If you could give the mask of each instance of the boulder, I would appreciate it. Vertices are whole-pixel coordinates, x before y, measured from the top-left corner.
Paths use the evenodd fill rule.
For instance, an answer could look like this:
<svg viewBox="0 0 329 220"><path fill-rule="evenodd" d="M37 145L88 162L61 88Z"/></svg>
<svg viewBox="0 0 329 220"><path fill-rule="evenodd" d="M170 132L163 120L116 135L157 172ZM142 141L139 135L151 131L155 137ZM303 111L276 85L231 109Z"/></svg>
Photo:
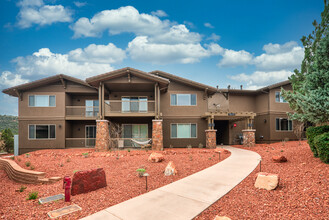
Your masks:
<svg viewBox="0 0 329 220"><path fill-rule="evenodd" d="M287 162L287 158L284 156L272 156L272 161L276 163L280 163Z"/></svg>
<svg viewBox="0 0 329 220"><path fill-rule="evenodd" d="M216 215L217 216L213 219L216 220L232 220L228 217L224 216L220 216Z"/></svg>
<svg viewBox="0 0 329 220"><path fill-rule="evenodd" d="M165 176L176 175L177 173L177 171L173 162L174 161L170 161L166 167L164 172Z"/></svg>
<svg viewBox="0 0 329 220"><path fill-rule="evenodd" d="M71 192L72 196L79 194L85 193L99 189L107 186L105 172L102 167L101 168L95 169L84 171L79 171L74 174L72 181L72 188Z"/></svg>
<svg viewBox="0 0 329 220"><path fill-rule="evenodd" d="M150 156L149 155L148 161L158 163L156 162L160 162L164 160L164 156L162 154L153 152Z"/></svg>
<svg viewBox="0 0 329 220"><path fill-rule="evenodd" d="M213 150L217 153L218 153L221 152L219 153L229 154L230 152L226 149L221 148L217 148Z"/></svg>
<svg viewBox="0 0 329 220"><path fill-rule="evenodd" d="M259 189L273 190L278 186L279 182L279 178L278 174L273 174L264 172L260 172L256 174L256 179L255 184L254 186Z"/></svg>

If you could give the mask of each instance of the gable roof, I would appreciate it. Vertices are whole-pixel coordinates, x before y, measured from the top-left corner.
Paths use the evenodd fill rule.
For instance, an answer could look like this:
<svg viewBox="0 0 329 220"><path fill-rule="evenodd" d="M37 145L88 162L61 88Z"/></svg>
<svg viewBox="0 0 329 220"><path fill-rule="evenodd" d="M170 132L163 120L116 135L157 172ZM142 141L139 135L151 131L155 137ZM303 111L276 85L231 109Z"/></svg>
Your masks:
<svg viewBox="0 0 329 220"><path fill-rule="evenodd" d="M217 92L218 90L218 89L211 86L210 86L200 83L184 78L178 76L165 72L157 70L150 72L152 74L158 76L164 77L181 83L184 84L195 87L201 89L208 90L206 91L210 94L213 94Z"/></svg>
<svg viewBox="0 0 329 220"><path fill-rule="evenodd" d="M71 81L84 86L92 88L94 88L84 81L73 77L62 74L57 74L59 75L56 75L37 80L27 83L19 85L5 89L2 92L9 95L17 97L19 96L19 92L22 91L31 89L39 87L45 85L55 82L65 79L66 80Z"/></svg>
<svg viewBox="0 0 329 220"><path fill-rule="evenodd" d="M168 85L170 81L168 79L158 76L154 75L150 73L138 70L133 68L127 67L125 68L124 68L116 70L102 74L96 76L90 77L86 79L86 82L93 86L98 86L100 82L119 77L124 75L128 73L130 73L137 76L141 78L147 79L152 81L157 82L163 86L167 86Z"/></svg>

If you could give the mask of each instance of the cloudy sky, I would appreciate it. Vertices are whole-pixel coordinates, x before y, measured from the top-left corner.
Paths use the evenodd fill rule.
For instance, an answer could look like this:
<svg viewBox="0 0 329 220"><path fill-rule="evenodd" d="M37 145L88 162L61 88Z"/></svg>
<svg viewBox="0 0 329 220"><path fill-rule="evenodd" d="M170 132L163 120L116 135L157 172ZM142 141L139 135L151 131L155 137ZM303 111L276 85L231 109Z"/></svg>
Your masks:
<svg viewBox="0 0 329 220"><path fill-rule="evenodd" d="M67 74L81 79L128 66L145 71L161 70L213 86L238 88L241 84L246 89L255 89L287 79L295 68L299 68L304 55L300 38L314 30L311 24L314 19L319 20L323 5L323 0L254 0L250 1L240 0L233 1L221 0L191 0L187 1L171 0L162 1L136 0L88 0L84 1L44 0L0 0L0 90L13 86L56 74ZM0 93L0 114L17 115L17 99Z"/></svg>

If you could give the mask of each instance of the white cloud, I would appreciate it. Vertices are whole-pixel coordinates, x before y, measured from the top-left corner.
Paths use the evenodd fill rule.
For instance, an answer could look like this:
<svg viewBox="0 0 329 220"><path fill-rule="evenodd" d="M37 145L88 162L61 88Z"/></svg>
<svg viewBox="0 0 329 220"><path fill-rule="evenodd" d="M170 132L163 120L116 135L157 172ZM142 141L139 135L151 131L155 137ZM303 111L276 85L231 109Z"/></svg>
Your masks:
<svg viewBox="0 0 329 220"><path fill-rule="evenodd" d="M226 49L225 48L224 53L220 54L224 57L219 61L218 66L223 67L232 67L242 65L246 65L251 64L253 57L250 53L244 50L237 51Z"/></svg>
<svg viewBox="0 0 329 220"><path fill-rule="evenodd" d="M216 33L212 33L210 37L207 38L207 40L216 41L220 40L220 36L215 34Z"/></svg>
<svg viewBox="0 0 329 220"><path fill-rule="evenodd" d="M133 60L162 64L171 63L192 63L199 62L200 59L213 55L218 54L222 52L222 48L218 44L214 44L206 45L205 44L206 48L202 47L199 43L195 44L182 44L184 43L170 45L166 44L160 44L154 43L150 43L147 36L139 36L129 43L127 51Z"/></svg>
<svg viewBox="0 0 329 220"><path fill-rule="evenodd" d="M191 29L195 28L195 27L194 23L193 23L189 21L184 21L183 23L190 28L193 28Z"/></svg>
<svg viewBox="0 0 329 220"><path fill-rule="evenodd" d="M21 28L28 28L35 24L42 26L47 25L58 22L69 22L72 20L71 15L72 14L70 10L61 5L44 5L44 2L41 0L24 0L17 3L20 9L18 16L18 21L17 25Z"/></svg>
<svg viewBox="0 0 329 220"><path fill-rule="evenodd" d="M298 46L297 42L293 41L291 41L282 45L278 44L274 44L270 43L263 46L263 50L268 54L276 54L290 52L293 48L298 47Z"/></svg>
<svg viewBox="0 0 329 220"><path fill-rule="evenodd" d="M168 16L167 13L162 10L159 10L151 12L152 15L159 17L167 17Z"/></svg>
<svg viewBox="0 0 329 220"><path fill-rule="evenodd" d="M87 2L83 2L75 1L73 2L75 6L79 7L79 8L84 6L87 5Z"/></svg>
<svg viewBox="0 0 329 220"><path fill-rule="evenodd" d="M278 71L271 71L267 72L261 71L256 71L250 75L243 73L236 75L227 77L231 79L242 83L246 83L246 89L256 89L273 84L274 84L281 81L287 80L289 76L290 76L294 73L293 72L285 70L282 70Z"/></svg>
<svg viewBox="0 0 329 220"><path fill-rule="evenodd" d="M73 76L79 78L84 79L90 76L99 74L113 70L113 68L110 64L96 63L86 61L76 62L69 60L69 55L67 54L52 53L48 48L43 48L29 56L23 57L18 57L12 61L16 64L16 70L17 74L22 75L26 77L31 77L36 75L40 75L47 76L57 74L65 74Z"/></svg>
<svg viewBox="0 0 329 220"><path fill-rule="evenodd" d="M299 46L295 46L291 48L276 46L276 44L272 45L268 45L270 44L264 46L264 50L268 53L261 54L261 55L254 58L254 63L258 69L263 70L270 70L287 69L292 70L296 68L300 67L301 64L304 57L304 48L303 48Z"/></svg>
<svg viewBox="0 0 329 220"><path fill-rule="evenodd" d="M74 38L85 37L96 37L102 35L103 31L108 30L110 34L118 34L126 32L130 33L134 33L137 35L154 35L165 32L163 31L169 27L169 21L165 20L164 21L160 20L157 16L141 13L140 14L138 10L131 6L124 7L120 7L119 9L107 10L102 11L93 16L91 19L84 17L80 18L77 22L72 25L71 27L74 32Z"/></svg>
<svg viewBox="0 0 329 220"><path fill-rule="evenodd" d="M116 63L120 62L124 59L126 58L126 54L124 50L117 48L114 44L110 43L107 45L101 45L91 44L85 48L84 49L78 48L69 52L69 57L67 58L71 61L83 62L104 63L102 64L111 63Z"/></svg>
<svg viewBox="0 0 329 220"><path fill-rule="evenodd" d="M8 87L12 87L17 85L22 84L29 82L30 81L26 79L22 79L22 76L18 74L14 74L9 71L3 71L0 77L0 85Z"/></svg>
<svg viewBox="0 0 329 220"><path fill-rule="evenodd" d="M204 25L205 27L213 29L215 27L213 25L207 22L208 23L204 23Z"/></svg>
<svg viewBox="0 0 329 220"><path fill-rule="evenodd" d="M186 27L185 25L175 25L171 27L169 31L163 34L157 35L152 37L151 36L149 40L150 42L161 43L171 44L184 43L197 43L201 41L201 37L200 34L194 32L190 32Z"/></svg>

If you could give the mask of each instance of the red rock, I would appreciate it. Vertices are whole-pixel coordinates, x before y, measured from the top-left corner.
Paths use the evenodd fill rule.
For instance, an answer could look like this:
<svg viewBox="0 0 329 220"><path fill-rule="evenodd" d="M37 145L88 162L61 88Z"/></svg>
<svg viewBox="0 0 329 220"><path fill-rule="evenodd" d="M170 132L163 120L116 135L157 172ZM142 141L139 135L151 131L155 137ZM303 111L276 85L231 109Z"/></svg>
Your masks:
<svg viewBox="0 0 329 220"><path fill-rule="evenodd" d="M79 171L74 174L72 182L72 188L71 192L72 196L79 194L85 193L99 189L107 186L105 173L102 167L97 169L95 169L84 171Z"/></svg>
<svg viewBox="0 0 329 220"><path fill-rule="evenodd" d="M162 154L153 152L150 156L149 155L148 161L153 162L160 162L164 160L164 156Z"/></svg>
<svg viewBox="0 0 329 220"><path fill-rule="evenodd" d="M214 219L215 220L231 220L229 217L225 216L220 216L216 215Z"/></svg>
<svg viewBox="0 0 329 220"><path fill-rule="evenodd" d="M164 172L165 176L176 175L177 173L177 169L176 169L174 164L173 161L170 161L166 167Z"/></svg>
<svg viewBox="0 0 329 220"><path fill-rule="evenodd" d="M229 154L230 152L226 149L221 148L217 148L214 150L216 153L221 152L219 153Z"/></svg>
<svg viewBox="0 0 329 220"><path fill-rule="evenodd" d="M278 163L280 163L287 162L287 158L284 156L272 156L272 161Z"/></svg>
<svg viewBox="0 0 329 220"><path fill-rule="evenodd" d="M279 182L279 178L278 174L273 174L264 172L260 172L256 174L257 177L254 186L259 189L273 190L278 186Z"/></svg>

